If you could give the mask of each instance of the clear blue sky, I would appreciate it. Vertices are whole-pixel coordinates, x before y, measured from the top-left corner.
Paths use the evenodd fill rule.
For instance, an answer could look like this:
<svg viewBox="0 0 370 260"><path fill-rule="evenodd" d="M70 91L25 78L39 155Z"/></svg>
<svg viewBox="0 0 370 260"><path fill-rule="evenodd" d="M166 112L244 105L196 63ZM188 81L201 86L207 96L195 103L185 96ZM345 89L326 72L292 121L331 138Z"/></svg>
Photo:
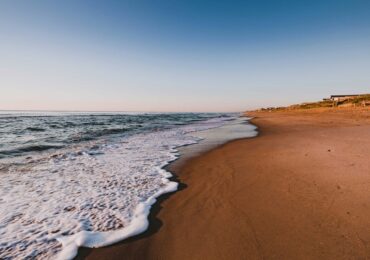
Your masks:
<svg viewBox="0 0 370 260"><path fill-rule="evenodd" d="M39 1L1 0L0 5L0 109L92 110L149 111L237 111L264 106L282 105L320 99L331 94L370 92L370 1L342 0L278 1L174 1L137 0L133 1Z"/></svg>

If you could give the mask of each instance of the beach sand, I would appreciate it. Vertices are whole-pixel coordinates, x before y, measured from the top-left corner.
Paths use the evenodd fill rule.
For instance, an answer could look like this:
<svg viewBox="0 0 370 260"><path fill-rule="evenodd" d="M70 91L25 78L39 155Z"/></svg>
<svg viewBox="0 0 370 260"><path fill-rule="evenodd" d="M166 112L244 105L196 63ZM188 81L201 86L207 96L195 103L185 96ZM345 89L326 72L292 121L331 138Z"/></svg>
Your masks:
<svg viewBox="0 0 370 260"><path fill-rule="evenodd" d="M236 140L184 162L178 161L169 167L181 182L181 191L162 197L151 212L151 226L146 233L106 248L80 250L78 258L97 259L364 259L370 257L370 109L344 109L344 108L278 112L254 112L248 114L255 117L251 122L259 127L259 136L255 138Z"/></svg>

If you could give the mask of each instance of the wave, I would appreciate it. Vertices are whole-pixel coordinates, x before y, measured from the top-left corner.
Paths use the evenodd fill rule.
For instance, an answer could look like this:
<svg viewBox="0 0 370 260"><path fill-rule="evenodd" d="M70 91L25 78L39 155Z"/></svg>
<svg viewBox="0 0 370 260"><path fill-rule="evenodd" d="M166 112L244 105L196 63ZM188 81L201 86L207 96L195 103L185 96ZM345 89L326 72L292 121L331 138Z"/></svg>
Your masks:
<svg viewBox="0 0 370 260"><path fill-rule="evenodd" d="M6 157L9 155L14 155L32 152L39 152L52 149L58 149L64 147L61 145L31 145L27 146L21 147L14 149L8 150L4 150L0 151L0 157Z"/></svg>
<svg viewBox="0 0 370 260"><path fill-rule="evenodd" d="M35 127L28 127L24 130L28 131L37 132L43 132L47 130L45 128Z"/></svg>
<svg viewBox="0 0 370 260"><path fill-rule="evenodd" d="M147 217L151 206L160 194L176 190L177 184L169 180L171 174L162 168L178 156L177 147L196 143L202 139L189 134L193 132L218 127L226 123L222 118L194 124L176 127L171 129L139 133L116 139L111 143L96 141L65 148L58 151L56 156L48 152L38 158L34 158L32 162L20 165L12 164L8 171L2 172L0 187L0 200L3 206L0 210L0 222L3 228L0 238L0 258L49 258L70 259L74 257L79 246L95 247L108 245L144 231L148 225ZM25 149L42 149L47 147L31 146Z"/></svg>
<svg viewBox="0 0 370 260"><path fill-rule="evenodd" d="M217 118L220 114L171 113L167 114L96 114L71 114L39 113L19 113L15 114L0 115L0 133L2 149L8 151L1 154L0 157L10 157L26 155L29 153L36 152L53 148L59 148L54 146L55 143L62 144L62 147L80 142L91 141L105 137L116 136L126 136L132 134L169 129L197 122L211 118ZM38 144L42 142L43 146L28 147L29 142ZM14 149L14 147L26 147L23 149Z"/></svg>

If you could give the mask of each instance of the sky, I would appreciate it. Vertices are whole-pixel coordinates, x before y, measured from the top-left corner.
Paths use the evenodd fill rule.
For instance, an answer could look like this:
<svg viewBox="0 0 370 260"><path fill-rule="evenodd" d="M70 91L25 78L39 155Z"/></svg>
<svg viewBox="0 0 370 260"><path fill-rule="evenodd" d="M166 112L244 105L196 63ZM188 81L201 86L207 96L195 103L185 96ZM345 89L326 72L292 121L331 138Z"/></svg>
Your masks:
<svg viewBox="0 0 370 260"><path fill-rule="evenodd" d="M174 112L221 112L238 111L269 106L278 106L309 101L316 101L333 94L370 93L370 1L351 0L269 1L265 0L255 1L180 0L90 1L74 0L56 1L1 0L0 5L0 110L137 111Z"/></svg>

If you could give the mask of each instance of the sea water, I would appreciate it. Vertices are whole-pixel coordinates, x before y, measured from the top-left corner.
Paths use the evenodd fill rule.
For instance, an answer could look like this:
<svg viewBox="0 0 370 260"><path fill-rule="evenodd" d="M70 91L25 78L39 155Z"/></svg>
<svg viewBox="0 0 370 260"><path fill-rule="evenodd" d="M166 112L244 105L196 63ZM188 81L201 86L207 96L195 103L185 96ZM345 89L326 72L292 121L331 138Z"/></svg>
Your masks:
<svg viewBox="0 0 370 260"><path fill-rule="evenodd" d="M151 205L160 194L177 190L177 183L168 180L172 175L162 168L178 157L178 147L197 143L207 138L201 131L219 128L224 129L235 125L238 119L238 114L169 113L73 113L1 112L0 119L0 259L47 258L71 259L77 254L78 246L99 247L108 245L145 231L149 224L147 219ZM247 130L254 136L254 127Z"/></svg>

